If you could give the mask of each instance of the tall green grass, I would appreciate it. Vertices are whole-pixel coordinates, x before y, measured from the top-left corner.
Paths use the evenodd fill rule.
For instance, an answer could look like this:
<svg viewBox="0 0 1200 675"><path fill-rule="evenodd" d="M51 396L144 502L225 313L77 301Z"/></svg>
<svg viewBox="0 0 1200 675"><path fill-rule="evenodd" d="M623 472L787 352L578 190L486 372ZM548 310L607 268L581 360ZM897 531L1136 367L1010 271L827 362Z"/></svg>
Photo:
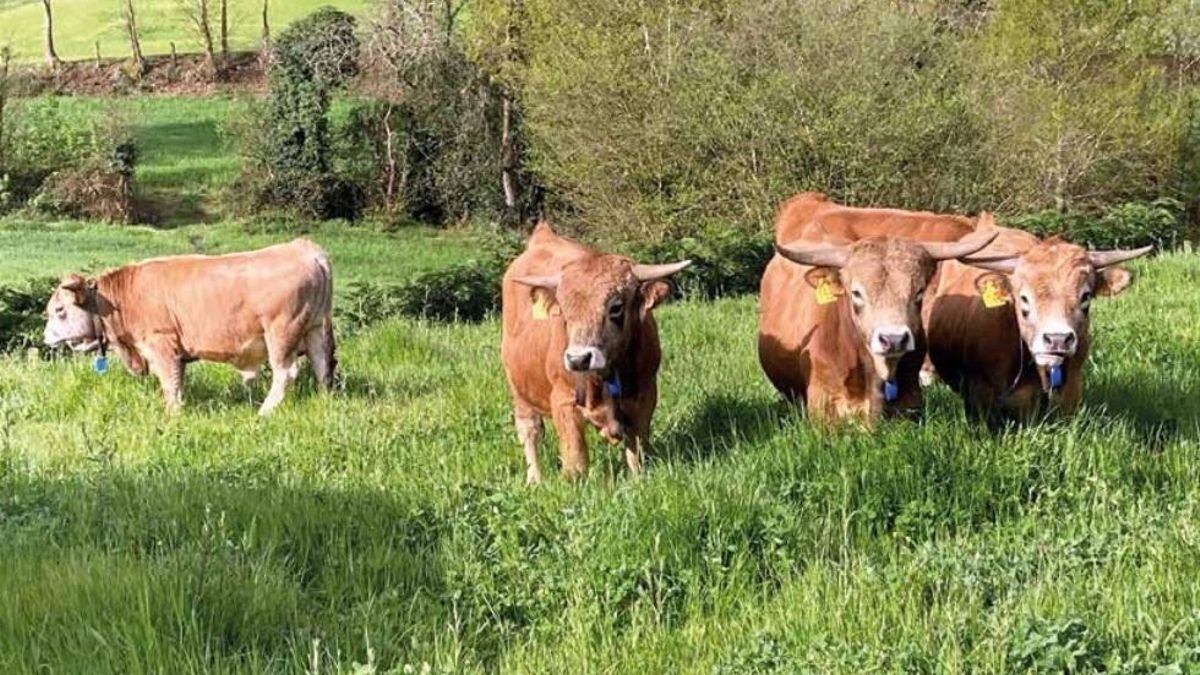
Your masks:
<svg viewBox="0 0 1200 675"><path fill-rule="evenodd" d="M498 355L499 326L391 322L341 341L345 392L319 395L306 376L274 418L254 417L265 388L246 392L231 369L208 365L190 368L183 414L164 416L155 384L116 372L98 377L82 360L0 361L0 672L426 672L616 673L917 672L1185 672L1200 667L1200 405L1200 335L1197 256L1177 253L1137 265L1138 279L1125 296L1097 303L1086 409L1076 418L993 435L966 422L950 392L935 388L923 423L887 422L876 432L814 430L778 400L756 366L754 299L678 304L658 312L665 351L654 457L640 480L625 476L618 452L593 438L593 470L581 485L554 479L527 490ZM354 276L375 261L344 261L333 238L334 264ZM552 437L542 448L548 476L558 465Z"/></svg>

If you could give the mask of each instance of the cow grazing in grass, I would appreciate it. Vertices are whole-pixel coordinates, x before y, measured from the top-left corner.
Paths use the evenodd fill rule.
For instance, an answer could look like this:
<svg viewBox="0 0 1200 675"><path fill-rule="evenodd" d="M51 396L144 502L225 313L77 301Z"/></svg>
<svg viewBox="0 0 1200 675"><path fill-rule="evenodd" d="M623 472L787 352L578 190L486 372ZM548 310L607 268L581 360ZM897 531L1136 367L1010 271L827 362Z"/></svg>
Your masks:
<svg viewBox="0 0 1200 675"><path fill-rule="evenodd" d="M830 421L851 418L871 424L886 411L909 412L920 410L921 394L918 378L926 350L921 314L922 297L940 261L963 257L982 249L995 234L975 234L970 220L882 209L855 209L834 204L821 195L805 194L784 203L776 224L776 254L765 269L760 291L759 353L761 365L774 386L789 399L803 401L812 419ZM945 238L946 242L918 243L899 235L885 236L894 230Z"/></svg>
<svg viewBox="0 0 1200 675"><path fill-rule="evenodd" d="M1082 397L1084 363L1090 347L1090 305L1095 297L1117 295L1131 283L1131 273L1118 264L1149 253L1150 247L1133 250L1091 251L1056 238L1043 241L1026 232L995 227L998 236L992 244L968 261L971 266L948 262L927 299L926 323L930 358L940 378L960 395L969 414L993 424L1005 420L1029 421L1049 410L1051 402L1066 415L1074 412Z"/></svg>
<svg viewBox="0 0 1200 675"><path fill-rule="evenodd" d="M689 262L661 265L640 265L627 258L594 252L553 232L544 222L536 227L524 252L507 268L502 287L503 322L502 357L513 401L516 430L525 452L528 484L536 484L542 479L536 450L546 416L552 418L559 440L563 475L577 478L588 470L588 454L584 434L587 423L597 427L610 440L624 439L626 463L633 474L640 471L642 454L648 447L651 419L657 403L657 373L662 353L652 310L671 295L673 288L668 278L689 266Z"/></svg>
<svg viewBox="0 0 1200 675"><path fill-rule="evenodd" d="M300 240L255 251L217 256L192 255L152 259L111 270L91 279L72 274L64 278L49 299L44 339L47 345L67 344L77 351L100 351L99 365L111 348L134 375L150 371L158 378L169 410L181 406L186 363L199 360L232 364L248 383L256 377L264 361L272 366L272 386L259 411L265 416L281 402L290 383L298 376L298 358L307 353L318 381L327 388L332 385L336 367L331 316L332 300L332 272L326 252L310 241Z"/></svg>

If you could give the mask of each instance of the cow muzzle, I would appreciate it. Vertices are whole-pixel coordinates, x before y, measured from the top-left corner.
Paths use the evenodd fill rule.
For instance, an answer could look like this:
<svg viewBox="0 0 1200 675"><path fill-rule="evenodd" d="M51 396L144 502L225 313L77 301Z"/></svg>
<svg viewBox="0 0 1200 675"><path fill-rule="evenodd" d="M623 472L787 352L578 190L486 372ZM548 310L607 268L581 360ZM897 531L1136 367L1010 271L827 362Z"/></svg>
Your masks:
<svg viewBox="0 0 1200 675"><path fill-rule="evenodd" d="M881 326L873 331L870 341L870 351L877 356L888 357L900 357L915 349L915 339L911 330L905 326Z"/></svg>
<svg viewBox="0 0 1200 675"><path fill-rule="evenodd" d="M1066 358L1074 355L1078 346L1078 336L1074 330L1066 327L1056 327L1055 329L1041 331L1035 338L1031 350L1037 365L1044 367L1060 366Z"/></svg>
<svg viewBox="0 0 1200 675"><path fill-rule="evenodd" d="M564 351L564 367L569 371L582 373L587 372L602 371L607 365L607 361L603 351L593 346L571 346Z"/></svg>

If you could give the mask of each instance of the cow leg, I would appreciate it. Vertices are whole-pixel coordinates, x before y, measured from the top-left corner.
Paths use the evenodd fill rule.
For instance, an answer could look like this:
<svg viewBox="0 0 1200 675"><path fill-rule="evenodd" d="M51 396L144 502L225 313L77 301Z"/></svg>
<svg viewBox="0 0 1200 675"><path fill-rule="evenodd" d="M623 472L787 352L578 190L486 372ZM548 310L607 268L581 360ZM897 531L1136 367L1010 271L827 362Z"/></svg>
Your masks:
<svg viewBox="0 0 1200 675"><path fill-rule="evenodd" d="M533 486L539 484L542 479L539 463L537 445L544 431L544 425L542 417L535 411L529 408L522 406L515 410L514 416L517 435L523 447L527 470L526 477L526 485Z"/></svg>
<svg viewBox="0 0 1200 675"><path fill-rule="evenodd" d="M147 359L149 368L159 381L167 409L172 412L176 411L182 406L182 393L184 381L184 364L175 354L153 351Z"/></svg>
<svg viewBox="0 0 1200 675"><path fill-rule="evenodd" d="M650 450L650 432L651 422L657 403L657 392L655 386L647 386L635 404L630 423L631 428L626 430L625 460L630 474L634 476L640 475L644 458Z"/></svg>
<svg viewBox="0 0 1200 675"><path fill-rule="evenodd" d="M335 367L334 348L334 341L331 321L325 319L321 326L310 331L306 337L306 351L314 374L320 386L327 391L333 388Z"/></svg>
<svg viewBox="0 0 1200 675"><path fill-rule="evenodd" d="M559 439L562 476L570 479L579 478L586 474L589 462L584 431L584 421L577 409L572 391L560 399L552 399L553 421Z"/></svg>
<svg viewBox="0 0 1200 675"><path fill-rule="evenodd" d="M288 387L298 376L298 363L295 356L290 355L283 358L272 358L272 382L268 395L259 410L261 417L269 414L282 402Z"/></svg>

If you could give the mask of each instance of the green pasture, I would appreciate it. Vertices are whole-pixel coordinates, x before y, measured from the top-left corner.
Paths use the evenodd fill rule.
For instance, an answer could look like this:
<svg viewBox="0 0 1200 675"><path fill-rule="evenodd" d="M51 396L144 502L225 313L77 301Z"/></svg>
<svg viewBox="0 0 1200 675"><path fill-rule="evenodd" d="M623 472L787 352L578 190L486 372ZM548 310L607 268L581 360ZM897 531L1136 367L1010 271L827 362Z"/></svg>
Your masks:
<svg viewBox="0 0 1200 675"><path fill-rule="evenodd" d="M818 431L777 400L756 365L754 298L675 304L658 312L665 351L653 457L640 480L625 475L619 453L593 437L593 472L581 485L559 480L552 434L542 448L546 483L528 490L498 355L499 323L442 325L395 319L340 341L345 391L324 396L304 377L274 418L254 416L266 387L244 390L234 370L209 364L190 368L182 414L165 416L155 382L114 371L99 377L83 359L32 360L21 354L0 359L0 672L638 673L953 672L1196 672L1200 663L1200 348L1200 266L1194 254L1179 253L1136 264L1137 281L1122 297L1097 302L1085 408L1077 417L994 434L966 422L949 390L934 388L923 423L886 422L876 431ZM15 277L186 249L193 236L215 251L262 243L283 235L245 234L232 227L170 231L11 224L0 232L3 274ZM387 237L334 228L310 234L331 251L339 278L394 277L411 260L434 265L456 245L453 237L418 231Z"/></svg>

